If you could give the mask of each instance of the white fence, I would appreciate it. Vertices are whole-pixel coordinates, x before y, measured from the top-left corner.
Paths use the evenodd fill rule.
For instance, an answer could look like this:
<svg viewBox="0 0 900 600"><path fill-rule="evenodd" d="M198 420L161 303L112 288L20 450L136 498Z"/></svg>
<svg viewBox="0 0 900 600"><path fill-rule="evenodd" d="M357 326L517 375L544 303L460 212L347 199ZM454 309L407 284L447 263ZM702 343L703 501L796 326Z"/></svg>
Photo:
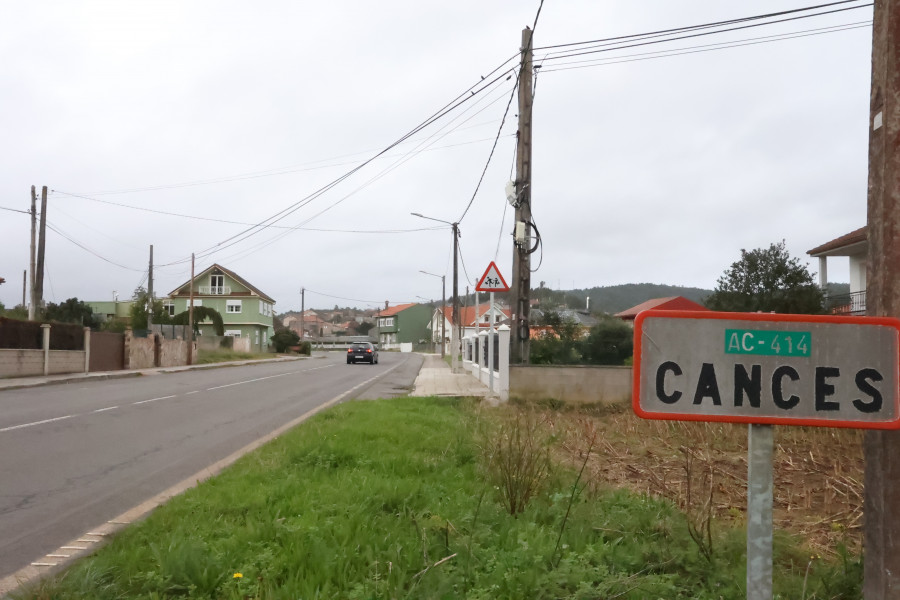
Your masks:
<svg viewBox="0 0 900 600"><path fill-rule="evenodd" d="M509 397L509 366L510 328L502 324L496 331L483 331L475 335L469 335L462 340L463 369L478 379L503 401L507 401Z"/></svg>

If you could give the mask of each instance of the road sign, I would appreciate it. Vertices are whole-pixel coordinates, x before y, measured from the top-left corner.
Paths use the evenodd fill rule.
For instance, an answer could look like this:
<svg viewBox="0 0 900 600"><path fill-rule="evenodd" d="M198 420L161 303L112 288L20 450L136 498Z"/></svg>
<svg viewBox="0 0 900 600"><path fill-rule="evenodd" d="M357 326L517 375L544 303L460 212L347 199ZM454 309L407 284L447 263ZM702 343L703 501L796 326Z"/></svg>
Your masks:
<svg viewBox="0 0 900 600"><path fill-rule="evenodd" d="M487 269L479 281L475 289L484 292L504 292L509 291L509 287L500 273L495 263L492 260Z"/></svg>
<svg viewBox="0 0 900 600"><path fill-rule="evenodd" d="M635 319L633 391L633 409L642 418L657 419L805 425L900 430L900 320L891 318L678 311L644 311Z"/></svg>

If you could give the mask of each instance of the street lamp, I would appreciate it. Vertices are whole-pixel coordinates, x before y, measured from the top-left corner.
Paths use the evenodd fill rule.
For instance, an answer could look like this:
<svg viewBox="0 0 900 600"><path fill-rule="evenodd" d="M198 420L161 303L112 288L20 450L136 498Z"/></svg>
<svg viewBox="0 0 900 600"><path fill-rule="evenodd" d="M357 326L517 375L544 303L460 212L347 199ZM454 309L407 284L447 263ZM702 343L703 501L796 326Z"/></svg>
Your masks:
<svg viewBox="0 0 900 600"><path fill-rule="evenodd" d="M452 351L451 366L453 374L457 372L457 364L459 352L458 345L458 336L457 332L459 320L458 311L458 238L459 234L458 229L459 222L451 222L426 216L419 213L409 213L414 216L447 224L451 226L453 239L453 308L451 334L451 347Z"/></svg>
<svg viewBox="0 0 900 600"><path fill-rule="evenodd" d="M444 309L446 305L445 290L445 275L439 275L422 270L420 270L421 273L441 278L442 282L442 299L441 322L441 352L442 360L445 356L445 345L446 335L445 328L446 318L444 314Z"/></svg>

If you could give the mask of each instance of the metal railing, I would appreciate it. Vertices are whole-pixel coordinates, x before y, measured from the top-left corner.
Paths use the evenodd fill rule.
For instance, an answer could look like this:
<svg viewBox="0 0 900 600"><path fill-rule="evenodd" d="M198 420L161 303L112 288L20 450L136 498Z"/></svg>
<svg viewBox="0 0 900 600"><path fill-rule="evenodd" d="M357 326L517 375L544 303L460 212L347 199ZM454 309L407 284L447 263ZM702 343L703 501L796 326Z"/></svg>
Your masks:
<svg viewBox="0 0 900 600"><path fill-rule="evenodd" d="M825 304L827 314L841 315L866 315L866 290L862 291L826 297Z"/></svg>
<svg viewBox="0 0 900 600"><path fill-rule="evenodd" d="M204 295L231 295L231 290L230 286L198 286L199 294Z"/></svg>

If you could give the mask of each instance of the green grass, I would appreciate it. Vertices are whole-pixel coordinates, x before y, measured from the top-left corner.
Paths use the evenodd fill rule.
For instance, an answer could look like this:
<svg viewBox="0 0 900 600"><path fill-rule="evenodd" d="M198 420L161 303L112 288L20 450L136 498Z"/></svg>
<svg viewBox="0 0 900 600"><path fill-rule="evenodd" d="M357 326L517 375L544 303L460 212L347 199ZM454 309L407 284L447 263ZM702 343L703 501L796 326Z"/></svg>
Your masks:
<svg viewBox="0 0 900 600"><path fill-rule="evenodd" d="M108 545L57 578L13 595L16 599L203 599L428 598L519 599L533 598L710 599L744 598L744 532L721 531L713 563L702 559L687 534L684 517L668 503L618 491L580 492L571 508L558 550L556 545L576 474L557 468L523 512L514 517L503 509L497 489L486 483L478 432L498 430L484 425L503 411L483 413L461 400L402 398L339 405L237 462L232 468L159 508L144 521L123 531ZM859 598L860 564L853 556L836 565L813 561L804 596L800 596L810 556L789 540L776 541L777 598Z"/></svg>
<svg viewBox="0 0 900 600"><path fill-rule="evenodd" d="M249 360L259 360L276 358L277 354L267 353L248 353L229 350L198 350L197 364L205 364L234 361Z"/></svg>

